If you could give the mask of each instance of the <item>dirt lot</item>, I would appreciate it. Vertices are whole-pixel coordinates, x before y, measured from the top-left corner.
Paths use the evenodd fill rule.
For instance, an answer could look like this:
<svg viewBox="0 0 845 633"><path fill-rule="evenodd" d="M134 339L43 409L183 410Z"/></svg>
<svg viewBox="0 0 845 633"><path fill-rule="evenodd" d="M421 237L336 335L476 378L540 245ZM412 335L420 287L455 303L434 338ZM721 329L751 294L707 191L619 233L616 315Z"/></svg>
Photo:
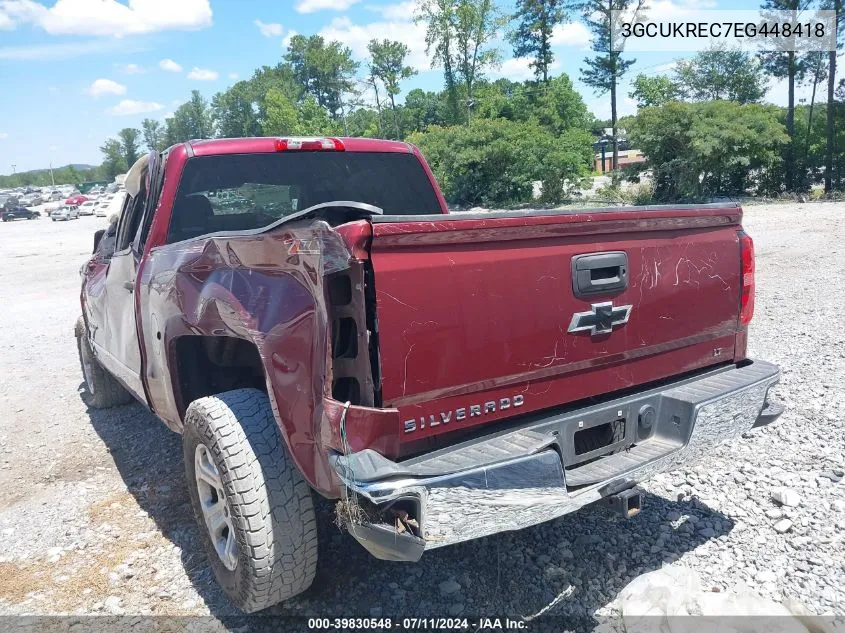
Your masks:
<svg viewBox="0 0 845 633"><path fill-rule="evenodd" d="M335 615L533 614L572 585L573 593L554 606L551 613L582 615L604 614L620 590L635 577L668 564L696 569L705 587L728 591L742 584L767 599L797 599L815 613L845 613L845 380L845 218L845 204L751 206L745 222L757 245L757 313L751 329L751 354L782 364L784 372L779 394L789 409L775 426L743 437L689 470L666 474L649 483L645 511L624 523L602 510L588 510L541 526L431 552L417 566L374 561L352 539L332 526L329 504L321 505L321 568L312 590L275 609L280 613ZM63 224L44 219L0 224L0 614L99 613L226 615L233 612L213 581L188 504L182 472L180 440L138 404L103 412L87 411L78 394L81 380L72 329L79 312L79 268L86 258L102 218L85 217ZM799 506L780 508L771 499L772 488L785 485L799 493Z"/></svg>

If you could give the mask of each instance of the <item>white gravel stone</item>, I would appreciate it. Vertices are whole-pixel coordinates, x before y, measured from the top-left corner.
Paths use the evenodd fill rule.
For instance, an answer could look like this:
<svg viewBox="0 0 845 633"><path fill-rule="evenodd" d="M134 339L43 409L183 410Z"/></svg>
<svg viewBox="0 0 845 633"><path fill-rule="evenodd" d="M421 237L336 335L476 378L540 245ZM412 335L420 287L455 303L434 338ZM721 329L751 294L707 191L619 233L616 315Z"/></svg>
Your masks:
<svg viewBox="0 0 845 633"><path fill-rule="evenodd" d="M801 499L798 493L792 489L786 487L782 487L773 490L771 494L772 500L784 506L794 507L800 505Z"/></svg>

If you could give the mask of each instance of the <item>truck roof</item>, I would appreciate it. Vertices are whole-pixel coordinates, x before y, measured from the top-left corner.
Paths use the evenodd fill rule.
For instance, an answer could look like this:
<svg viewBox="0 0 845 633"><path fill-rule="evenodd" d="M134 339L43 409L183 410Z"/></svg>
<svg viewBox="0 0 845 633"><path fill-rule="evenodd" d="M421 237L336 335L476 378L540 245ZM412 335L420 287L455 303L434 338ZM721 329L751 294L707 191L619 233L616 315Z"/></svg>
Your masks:
<svg viewBox="0 0 845 633"><path fill-rule="evenodd" d="M230 154L269 153L277 152L276 141L280 138L316 138L314 137L254 137L199 140L190 140L185 143L191 153L196 156L206 156ZM411 153L412 149L409 144L399 141L354 137L331 137L338 138L342 142L346 151L355 152L378 152Z"/></svg>

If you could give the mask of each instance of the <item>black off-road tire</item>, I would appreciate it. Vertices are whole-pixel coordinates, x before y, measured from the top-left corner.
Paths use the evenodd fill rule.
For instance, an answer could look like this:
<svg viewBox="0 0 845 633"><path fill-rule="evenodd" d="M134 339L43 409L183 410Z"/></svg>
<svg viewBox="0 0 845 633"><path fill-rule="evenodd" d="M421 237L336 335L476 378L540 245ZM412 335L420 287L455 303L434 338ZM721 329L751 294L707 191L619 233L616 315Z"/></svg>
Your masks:
<svg viewBox="0 0 845 633"><path fill-rule="evenodd" d="M267 394L255 389L244 388L194 400L187 409L183 432L183 450L187 483L192 505L215 577L232 602L240 609L248 613L255 612L297 595L309 588L315 577L318 554L318 539L312 492L295 466L279 433ZM214 463L222 483L227 515L233 530L237 546L237 562L234 569L227 568L212 542L203 514L195 469L198 444L203 444Z"/></svg>
<svg viewBox="0 0 845 633"><path fill-rule="evenodd" d="M75 327L75 333L81 368L85 385L85 390L82 396L85 403L92 409L105 409L130 403L134 398L95 358L88 339L84 319L80 316ZM86 362L88 367L86 372Z"/></svg>

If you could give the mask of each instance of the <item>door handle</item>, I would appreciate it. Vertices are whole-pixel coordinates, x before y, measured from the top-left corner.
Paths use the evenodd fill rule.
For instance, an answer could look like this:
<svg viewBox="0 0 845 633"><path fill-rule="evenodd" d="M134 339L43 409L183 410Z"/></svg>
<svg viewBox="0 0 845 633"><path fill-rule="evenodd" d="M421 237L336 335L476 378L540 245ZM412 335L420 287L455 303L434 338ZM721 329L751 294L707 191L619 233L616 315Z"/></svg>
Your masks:
<svg viewBox="0 0 845 633"><path fill-rule="evenodd" d="M134 279L130 281L125 281L123 284L124 288L125 288L130 292L134 292L135 281Z"/></svg>
<svg viewBox="0 0 845 633"><path fill-rule="evenodd" d="M628 285L628 263L627 254L622 251L597 253L575 256L572 260L572 273L573 291L576 297L581 297L610 292L619 292L626 289Z"/></svg>

